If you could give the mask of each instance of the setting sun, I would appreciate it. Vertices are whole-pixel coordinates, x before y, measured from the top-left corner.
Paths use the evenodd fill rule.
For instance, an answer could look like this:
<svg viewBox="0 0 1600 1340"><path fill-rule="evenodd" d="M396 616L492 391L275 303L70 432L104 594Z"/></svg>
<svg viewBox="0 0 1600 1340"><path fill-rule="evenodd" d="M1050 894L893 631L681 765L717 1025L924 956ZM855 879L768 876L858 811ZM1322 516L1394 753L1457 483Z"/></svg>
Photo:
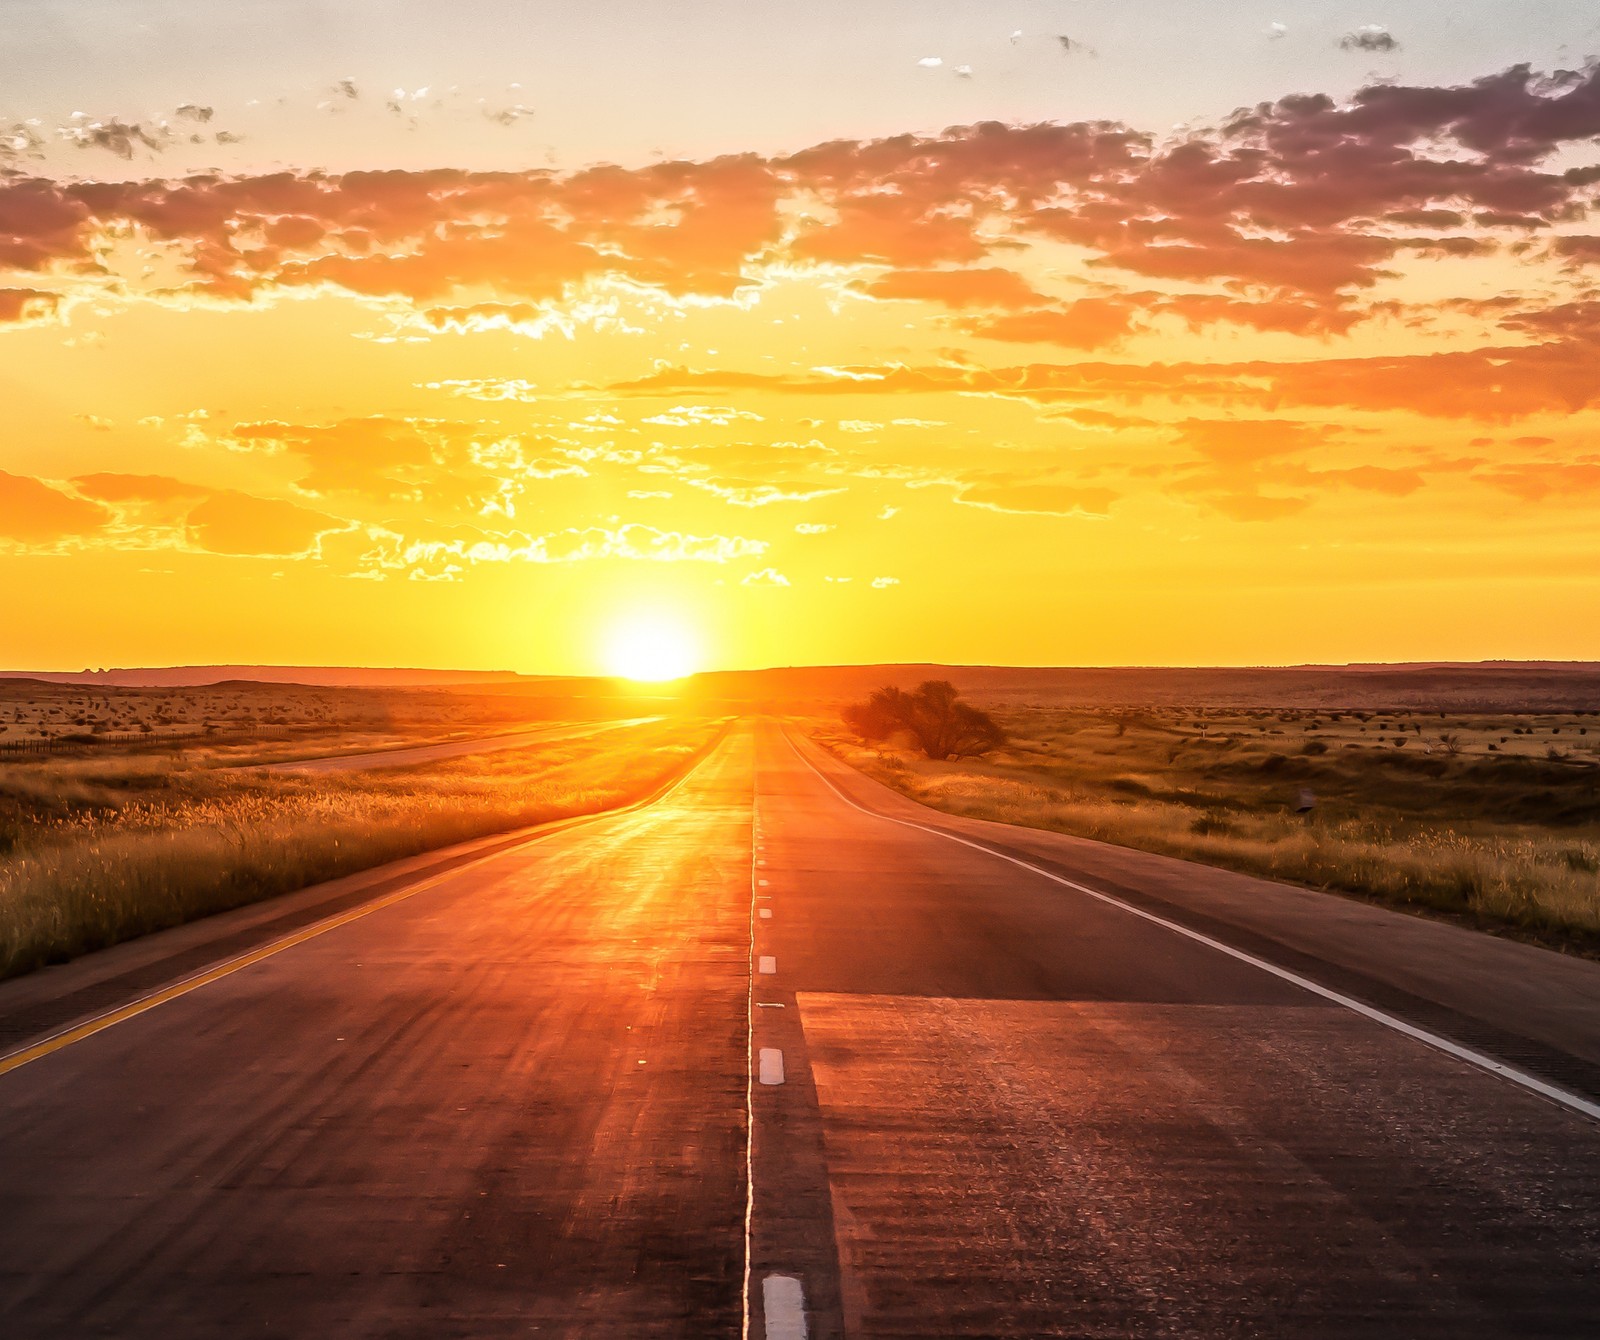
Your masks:
<svg viewBox="0 0 1600 1340"><path fill-rule="evenodd" d="M657 682L679 679L695 671L698 658L694 640L684 626L670 619L657 616L632 617L612 628L606 649L605 664L610 673L618 677L640 681Z"/></svg>

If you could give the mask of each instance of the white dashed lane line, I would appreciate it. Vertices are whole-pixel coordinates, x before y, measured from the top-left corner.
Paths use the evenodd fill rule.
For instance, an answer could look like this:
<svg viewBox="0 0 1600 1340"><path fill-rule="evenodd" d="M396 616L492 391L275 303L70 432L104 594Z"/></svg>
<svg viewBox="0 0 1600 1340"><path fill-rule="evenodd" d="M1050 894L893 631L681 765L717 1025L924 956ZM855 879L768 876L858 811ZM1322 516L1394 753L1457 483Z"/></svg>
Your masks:
<svg viewBox="0 0 1600 1340"><path fill-rule="evenodd" d="M759 1052L759 1069L758 1074L759 1082L764 1085L774 1086L783 1084L785 1077L783 1052L776 1048L761 1048Z"/></svg>
<svg viewBox="0 0 1600 1340"><path fill-rule="evenodd" d="M763 1305L766 1340L807 1340L808 1335L803 1290L800 1280L792 1276L768 1275L763 1280Z"/></svg>
<svg viewBox="0 0 1600 1340"><path fill-rule="evenodd" d="M775 974L777 970L775 956L765 955L759 957L758 966L758 971L760 974L769 975Z"/></svg>
<svg viewBox="0 0 1600 1340"><path fill-rule="evenodd" d="M763 908L759 910L759 916L764 919L771 919L772 915L772 910L769 908Z"/></svg>

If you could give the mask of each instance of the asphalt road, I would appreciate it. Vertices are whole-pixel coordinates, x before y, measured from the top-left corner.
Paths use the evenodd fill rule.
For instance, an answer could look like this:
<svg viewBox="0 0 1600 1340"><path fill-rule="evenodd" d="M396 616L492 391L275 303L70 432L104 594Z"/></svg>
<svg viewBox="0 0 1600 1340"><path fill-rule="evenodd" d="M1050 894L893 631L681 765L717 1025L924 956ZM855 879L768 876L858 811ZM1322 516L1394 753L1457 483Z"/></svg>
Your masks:
<svg viewBox="0 0 1600 1340"><path fill-rule="evenodd" d="M1600 1036L1600 965L1156 858L932 815L762 726L735 731L681 786L653 805L389 880L382 896L190 981L108 1027L85 1026L0 1065L0 1336L209 1337L758 1336L1589 1337L1600 1314L1600 1124L1585 1113ZM119 981L91 958L0 988L0 1024L27 1008ZM187 971L203 929L186 928L168 942ZM1511 1077L1485 1068L1489 1043L1517 1053ZM135 947L147 988L163 939ZM1471 1054L1452 1055L1402 1029L1416 1027ZM1410 973L1396 943L1429 960Z"/></svg>
<svg viewBox="0 0 1600 1340"><path fill-rule="evenodd" d="M608 722L593 726L564 723L502 735L453 740L417 746L256 765L243 765L251 770L269 772L334 773L405 767L468 755L524 748L559 740L586 738L612 729L643 724L657 718L640 718Z"/></svg>

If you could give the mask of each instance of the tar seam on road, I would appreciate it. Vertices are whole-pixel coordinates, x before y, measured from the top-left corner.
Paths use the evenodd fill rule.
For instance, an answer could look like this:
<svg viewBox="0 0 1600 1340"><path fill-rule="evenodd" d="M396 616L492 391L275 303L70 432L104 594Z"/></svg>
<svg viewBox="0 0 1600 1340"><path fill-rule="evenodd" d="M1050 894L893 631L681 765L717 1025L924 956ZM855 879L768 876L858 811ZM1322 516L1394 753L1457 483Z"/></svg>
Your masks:
<svg viewBox="0 0 1600 1340"><path fill-rule="evenodd" d="M878 813L854 801L804 755L786 731L784 736L798 759L851 808L871 817L938 836L1009 863L1136 916L1256 968L1359 1015L1594 1120L1600 1120L1600 1104L1545 1081L1337 991L1187 927L1147 911L1114 896L1066 878L1027 861L929 825Z"/></svg>
<svg viewBox="0 0 1600 1340"><path fill-rule="evenodd" d="M469 870L576 827L616 817L664 802L698 770L698 762L659 794L627 806L552 822L546 829L529 835L524 844L503 848L465 862L441 874L351 908L172 983L134 1001L83 1020L0 1058L0 1076L97 1034L316 937L433 888Z"/></svg>

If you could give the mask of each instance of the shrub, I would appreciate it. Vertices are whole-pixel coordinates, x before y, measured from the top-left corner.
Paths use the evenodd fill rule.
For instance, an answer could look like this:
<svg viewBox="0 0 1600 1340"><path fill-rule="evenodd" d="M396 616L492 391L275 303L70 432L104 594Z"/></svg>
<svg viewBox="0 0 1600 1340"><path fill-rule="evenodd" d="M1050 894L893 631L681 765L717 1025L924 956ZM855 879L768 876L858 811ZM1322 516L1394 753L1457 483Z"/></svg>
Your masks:
<svg viewBox="0 0 1600 1340"><path fill-rule="evenodd" d="M865 742L879 742L901 733L909 734L927 758L938 761L986 753L1005 743L1005 734L988 714L959 701L959 692L949 681L927 681L910 693L891 685L874 691L866 702L848 705L840 715L845 724Z"/></svg>

